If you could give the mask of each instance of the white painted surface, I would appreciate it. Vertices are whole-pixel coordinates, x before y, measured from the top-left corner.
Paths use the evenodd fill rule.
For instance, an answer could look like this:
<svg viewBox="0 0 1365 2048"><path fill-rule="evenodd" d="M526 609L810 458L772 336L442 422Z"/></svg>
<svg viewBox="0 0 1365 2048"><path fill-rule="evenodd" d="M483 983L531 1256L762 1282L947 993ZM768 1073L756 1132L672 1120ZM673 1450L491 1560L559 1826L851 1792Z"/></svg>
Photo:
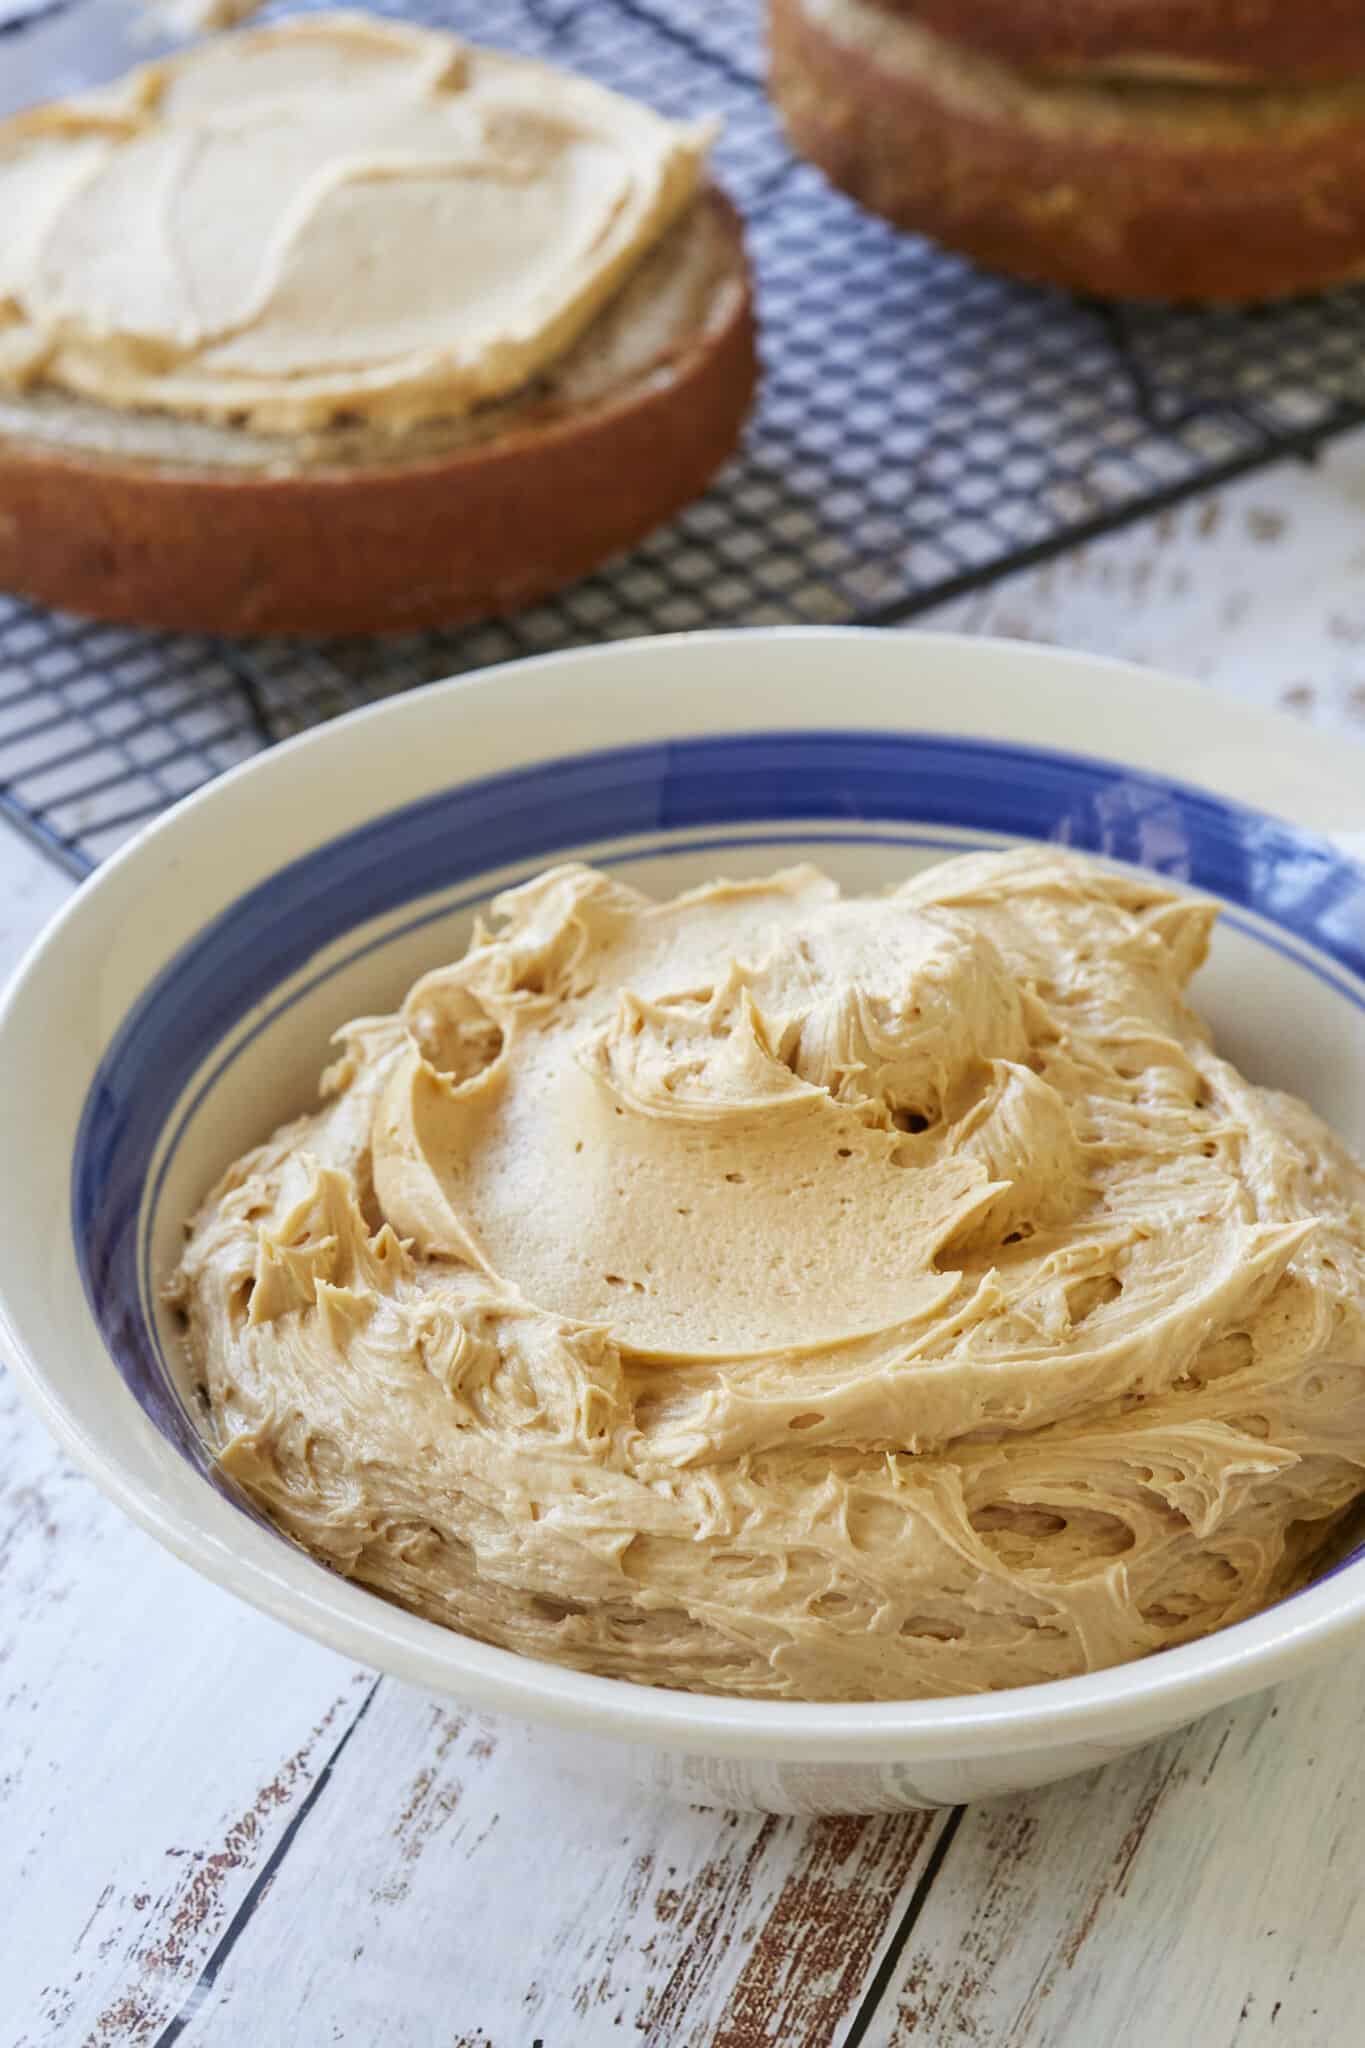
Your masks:
<svg viewBox="0 0 1365 2048"><path fill-rule="evenodd" d="M1011 1802L969 1809L866 2038L870 2048L903 2048L922 2041L1007 2042L1010 2048L1200 2044L1288 2043L1290 2048L1343 2048L1362 2039L1360 1960L1365 1939L1365 1894L1360 1883L1365 1779L1357 1764L1365 1647L1314 1679L1297 1682L1083 1780Z"/></svg>
<svg viewBox="0 0 1365 2048"><path fill-rule="evenodd" d="M28 1415L7 1404L0 1415L0 1996L5 2048L184 2042L191 2048L337 2042L587 2048L633 2040L684 2048L962 2042L991 2048L1158 2048L1196 2038L1210 2048L1333 2048L1360 2038L1360 1711L1365 1651L1102 1772L1044 1792L943 1817L802 1823L670 1808L555 1777L530 1734L465 1721L390 1680L372 1694L363 1674L201 1584L131 1528L61 1461ZM1365 740L1365 444L1357 441L1314 472L1282 472L1092 549L946 614L942 620L1148 659ZM17 840L0 831L0 971L5 971L65 888Z"/></svg>

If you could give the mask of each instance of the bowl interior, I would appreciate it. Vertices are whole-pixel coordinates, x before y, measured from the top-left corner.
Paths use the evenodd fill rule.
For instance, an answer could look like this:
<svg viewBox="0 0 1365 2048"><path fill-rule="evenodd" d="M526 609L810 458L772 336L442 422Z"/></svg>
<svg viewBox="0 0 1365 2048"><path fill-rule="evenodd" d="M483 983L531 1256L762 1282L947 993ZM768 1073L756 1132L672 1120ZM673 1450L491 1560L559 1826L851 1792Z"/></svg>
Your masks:
<svg viewBox="0 0 1365 2048"><path fill-rule="evenodd" d="M552 859L585 858L608 864L649 893L668 894L721 873L744 877L809 858L851 890L877 890L946 855L1033 838L1057 841L1219 894L1229 906L1195 993L1227 1054L1255 1079L1302 1093L1356 1146L1365 1151L1365 877L1322 842L1194 790L1091 758L944 735L823 731L676 739L657 746L594 752L450 787L328 842L236 900L169 963L115 1033L85 1103L74 1152L72 1226L89 1302L120 1373L157 1430L212 1479L161 1288L175 1260L184 1220L228 1161L311 1101L333 1030L352 1016L392 1007L422 970L461 951L476 907Z"/></svg>
<svg viewBox="0 0 1365 2048"><path fill-rule="evenodd" d="M852 888L877 888L944 852L1029 838L1063 842L1218 894L1231 906L1199 993L1231 1054L1260 1078L1298 1089L1358 1145L1365 1146L1360 1010L1365 997L1365 875L1325 843L1173 779L1181 777L1349 833L1365 824L1365 782L1350 750L1142 670L1053 649L939 636L806 629L676 636L549 655L394 698L272 751L201 792L105 866L44 936L0 1002L0 1157L23 1166L0 1177L0 1346L61 1443L123 1508L196 1569L349 1656L484 1707L693 1757L832 1762L997 1758L1013 1784L1023 1750L1117 1751L1296 1668L1365 1618L1365 1568L1359 1566L1233 1628L1133 1666L972 1699L853 1705L774 1703L665 1692L518 1657L424 1622L328 1572L213 1489L158 1295L188 1214L228 1160L311 1099L331 1031L349 1016L392 1003L419 970L460 947L474 906L497 887L574 854L605 861L660 894L719 872L754 873L810 856ZM587 751L584 733L614 735L612 749Z"/></svg>

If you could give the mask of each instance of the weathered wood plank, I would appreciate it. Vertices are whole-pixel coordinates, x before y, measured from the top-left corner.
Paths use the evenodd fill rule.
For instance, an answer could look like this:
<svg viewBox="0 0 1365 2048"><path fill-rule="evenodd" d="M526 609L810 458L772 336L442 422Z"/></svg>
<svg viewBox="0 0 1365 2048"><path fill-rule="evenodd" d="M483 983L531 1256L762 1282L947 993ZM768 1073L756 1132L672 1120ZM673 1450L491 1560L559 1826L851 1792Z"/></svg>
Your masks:
<svg viewBox="0 0 1365 2048"><path fill-rule="evenodd" d="M28 945L71 893L71 884L55 867L7 826L0 823L0 984L6 979Z"/></svg>
<svg viewBox="0 0 1365 2048"><path fill-rule="evenodd" d="M7 2048L135 2048L154 2039L183 2003L208 1958L282 1840L366 1696L370 1676L210 1588L152 1544L67 1463L0 1371L0 1840L0 2033ZM12 833L0 838L0 977L69 893L70 884Z"/></svg>
<svg viewBox="0 0 1365 2048"><path fill-rule="evenodd" d="M1365 2033L1361 2012L1365 1911L1361 1843L1365 1836L1365 1779L1359 1769L1360 1703L1365 1687L1364 1647L1316 1675L1227 1711L1103 1771L1018 1799L968 1811L866 2037L866 2048L905 2048L925 2041L1030 2048L1166 2048L1195 2042L1209 2048L1342 2048Z"/></svg>
<svg viewBox="0 0 1365 2048"><path fill-rule="evenodd" d="M928 624L1037 640L1123 657L1208 682L1240 701L1277 709L1365 738L1365 544L1362 540L1362 508L1365 504L1365 433L1336 442L1310 473L1290 464L1164 514L932 614Z"/></svg>
<svg viewBox="0 0 1365 2048"><path fill-rule="evenodd" d="M8 2048L132 2048L152 2041L181 2004L213 1947L365 1698L370 1676L210 1588L144 1537L59 1456L6 1377L0 1374L0 1878L0 2035Z"/></svg>
<svg viewBox="0 0 1365 2048"><path fill-rule="evenodd" d="M592 1784L559 1772L531 1730L469 1718L400 1687L386 1685L273 1884L268 1910L253 1917L218 1975L214 1997L184 2035L184 2048L383 2038L386 2048L546 2043L546 2048L591 2048L630 2039L650 2048L742 2048L828 2043L855 2008L943 1824L943 1815L809 1822L668 1806L611 1783Z"/></svg>

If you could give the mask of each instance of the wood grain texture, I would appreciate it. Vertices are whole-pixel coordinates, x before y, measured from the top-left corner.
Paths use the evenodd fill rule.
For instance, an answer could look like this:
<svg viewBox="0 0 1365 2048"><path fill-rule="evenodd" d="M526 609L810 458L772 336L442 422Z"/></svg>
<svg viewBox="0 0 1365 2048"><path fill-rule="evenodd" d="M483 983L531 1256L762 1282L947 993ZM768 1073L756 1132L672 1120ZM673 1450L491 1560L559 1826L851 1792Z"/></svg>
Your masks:
<svg viewBox="0 0 1365 2048"><path fill-rule="evenodd" d="M868 2048L902 2048L925 2041L1054 2048L1057 2043L1155 2048L1188 2041L1209 2048L1285 2043L1291 2048L1340 2048L1362 2037L1360 1956L1365 1942L1365 1897L1360 1884L1365 1782L1358 1765L1365 1648L1314 1677L1265 1695L1105 1770L1031 1796L969 1810L867 2037Z"/></svg>
<svg viewBox="0 0 1365 2048"><path fill-rule="evenodd" d="M6 827L0 824L0 981L4 978L32 940L66 900L72 886L53 864ZM13 687L13 680L0 665L0 697Z"/></svg>
<svg viewBox="0 0 1365 2048"><path fill-rule="evenodd" d="M567 1777L541 1753L533 1730L463 1715L415 1692L386 1684L272 1887L268 1910L253 1917L216 1981L214 2006L185 2032L185 2048L383 2039L386 2048L462 2048L542 2038L548 2048L636 2041L644 2048L746 2048L829 2039L856 2003L908 1901L945 1816L807 1822L679 1807L649 1800L627 1786Z"/></svg>
<svg viewBox="0 0 1365 2048"><path fill-rule="evenodd" d="M1365 742L1365 433L1344 439L1311 471L1288 463L1218 495L1199 500L937 611L926 622L934 626L1053 643L1133 660L1208 683L1237 701L1275 709Z"/></svg>
<svg viewBox="0 0 1365 2048"><path fill-rule="evenodd" d="M240 1607L153 1546L59 1456L6 1377L0 1376L0 1927L0 2038L7 2048L126 2047L152 2042L180 2008L216 1942L364 1699L369 1675Z"/></svg>

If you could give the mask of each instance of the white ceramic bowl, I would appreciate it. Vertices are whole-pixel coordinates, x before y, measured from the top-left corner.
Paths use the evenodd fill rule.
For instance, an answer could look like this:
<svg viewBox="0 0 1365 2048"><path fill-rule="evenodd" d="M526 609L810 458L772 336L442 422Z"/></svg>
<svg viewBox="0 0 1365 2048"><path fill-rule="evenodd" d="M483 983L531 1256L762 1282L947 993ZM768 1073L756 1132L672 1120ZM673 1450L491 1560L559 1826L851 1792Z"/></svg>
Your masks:
<svg viewBox="0 0 1365 2048"><path fill-rule="evenodd" d="M472 909L495 888L566 855L610 860L646 888L667 892L721 870L751 874L809 854L851 886L878 887L951 849L1049 836L1213 890L1231 905L1198 991L1229 1053L1254 1075L1301 1091L1358 1146L1365 1146L1365 874L1325 841L1262 815L1279 809L1329 832L1365 829L1365 756L1120 664L1030 647L942 637L813 632L710 635L622 644L534 660L389 701L275 750L186 801L98 873L28 956L0 1008L0 1336L22 1386L71 1455L154 1536L213 1580L352 1657L467 1702L545 1723L582 1759L693 1800L782 1810L857 1811L954 1801L1030 1786L1093 1765L1309 1663L1365 1618L1365 1558L1217 1636L1114 1671L990 1696L900 1705L803 1705L699 1697L589 1677L478 1644L399 1611L305 1557L216 1488L169 1368L174 1343L156 1302L184 1217L227 1159L309 1100L334 1025L393 1002L422 968L460 948Z"/></svg>

